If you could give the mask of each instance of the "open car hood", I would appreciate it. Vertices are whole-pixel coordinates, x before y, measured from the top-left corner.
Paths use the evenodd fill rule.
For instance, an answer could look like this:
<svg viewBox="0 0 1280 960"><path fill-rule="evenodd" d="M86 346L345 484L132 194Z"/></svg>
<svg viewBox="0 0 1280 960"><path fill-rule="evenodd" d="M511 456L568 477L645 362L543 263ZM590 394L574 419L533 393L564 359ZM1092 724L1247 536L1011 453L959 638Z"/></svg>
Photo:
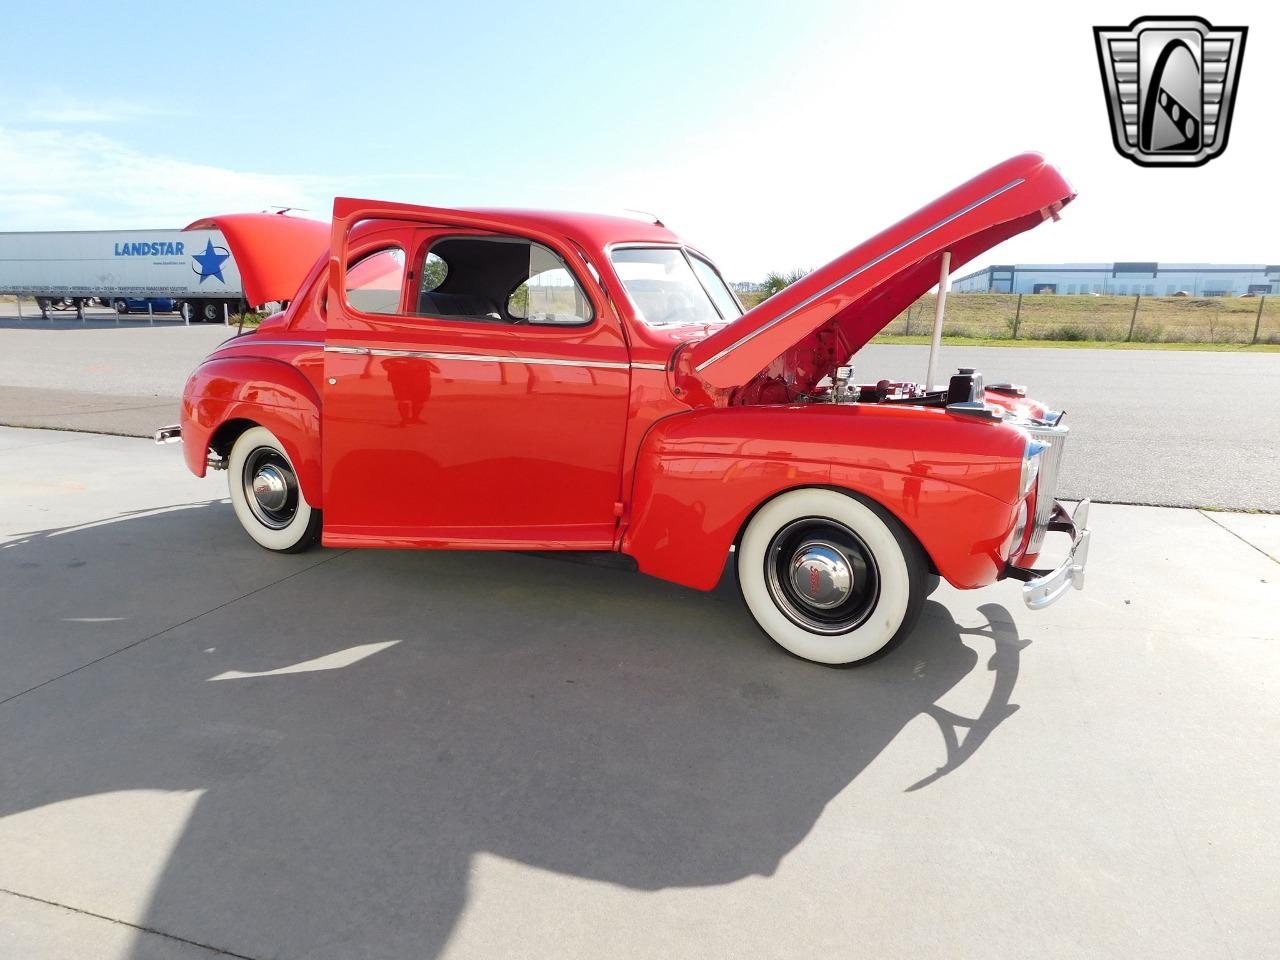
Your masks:
<svg viewBox="0 0 1280 960"><path fill-rule="evenodd" d="M207 217L189 224L184 230L218 229L226 239L241 276L246 301L253 307L267 302L292 299L318 259L329 247L330 224L281 214L244 213Z"/></svg>
<svg viewBox="0 0 1280 960"><path fill-rule="evenodd" d="M906 307L938 282L942 252L950 250L952 272L997 244L1052 217L1076 195L1070 183L1039 154L1027 153L1012 158L987 170L788 287L691 348L685 362L707 383L722 390L742 386L807 338L823 329L832 335L812 344L827 359L809 366L819 377L860 349Z"/></svg>

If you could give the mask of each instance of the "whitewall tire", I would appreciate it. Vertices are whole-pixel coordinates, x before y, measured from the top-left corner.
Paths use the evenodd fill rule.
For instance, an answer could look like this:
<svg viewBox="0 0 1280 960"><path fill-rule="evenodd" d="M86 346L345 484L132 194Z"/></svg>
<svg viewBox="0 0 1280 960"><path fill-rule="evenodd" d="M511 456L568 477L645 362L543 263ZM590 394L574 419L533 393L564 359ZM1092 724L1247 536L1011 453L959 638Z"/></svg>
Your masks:
<svg viewBox="0 0 1280 960"><path fill-rule="evenodd" d="M737 549L737 574L742 595L751 613L767 635L795 656L825 664L847 664L872 657L909 633L918 618L925 598L927 565L919 544L885 508L844 492L816 487L785 492L762 506L748 523Z"/></svg>
<svg viewBox="0 0 1280 960"><path fill-rule="evenodd" d="M303 495L294 469L280 441L266 427L254 426L240 435L233 445L228 460L228 486L233 508L243 527L260 546L272 551L290 553L305 550L320 538L321 513L310 506Z"/></svg>

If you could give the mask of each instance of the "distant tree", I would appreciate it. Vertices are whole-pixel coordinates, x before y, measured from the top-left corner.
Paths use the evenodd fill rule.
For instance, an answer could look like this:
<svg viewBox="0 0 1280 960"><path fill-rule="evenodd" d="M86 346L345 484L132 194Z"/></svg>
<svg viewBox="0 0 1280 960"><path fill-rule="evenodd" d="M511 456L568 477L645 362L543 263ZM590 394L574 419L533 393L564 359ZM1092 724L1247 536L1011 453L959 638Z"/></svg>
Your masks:
<svg viewBox="0 0 1280 960"><path fill-rule="evenodd" d="M447 263L438 256L429 253L425 260L421 274L420 291L424 294L435 289L443 283L448 271Z"/></svg>
<svg viewBox="0 0 1280 960"><path fill-rule="evenodd" d="M772 271L767 274L761 288L765 298L772 296L808 275L809 270L796 269L789 272Z"/></svg>

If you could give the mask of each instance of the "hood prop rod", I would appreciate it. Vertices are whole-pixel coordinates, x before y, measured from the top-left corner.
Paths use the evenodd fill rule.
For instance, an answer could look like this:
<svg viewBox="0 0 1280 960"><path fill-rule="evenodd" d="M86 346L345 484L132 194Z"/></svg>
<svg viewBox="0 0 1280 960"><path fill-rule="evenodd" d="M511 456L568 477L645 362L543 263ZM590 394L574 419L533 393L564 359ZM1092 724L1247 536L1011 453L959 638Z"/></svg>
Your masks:
<svg viewBox="0 0 1280 960"><path fill-rule="evenodd" d="M935 313L932 331L925 386L926 392L933 390L936 376L938 354L940 350L945 304L949 283L951 252L947 250L942 252Z"/></svg>

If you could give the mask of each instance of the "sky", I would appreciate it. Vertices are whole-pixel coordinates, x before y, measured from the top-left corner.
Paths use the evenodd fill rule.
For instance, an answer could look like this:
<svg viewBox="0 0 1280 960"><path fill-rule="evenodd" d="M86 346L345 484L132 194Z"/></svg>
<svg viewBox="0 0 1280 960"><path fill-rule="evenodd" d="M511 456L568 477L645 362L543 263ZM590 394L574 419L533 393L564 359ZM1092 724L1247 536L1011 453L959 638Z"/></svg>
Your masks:
<svg viewBox="0 0 1280 960"><path fill-rule="evenodd" d="M1150 14L1187 12L1121 4L772 2L523 3L239 3L94 5L51 1L15 6L5 15L10 61L0 92L0 230L176 228L205 215L290 205L327 220L335 194L445 206L514 206L613 212L647 210L716 259L730 280L756 280L772 269L815 268L997 161L1028 149L1042 152L1065 172L1080 194L1061 219L1014 238L974 263L1137 260L1278 263L1274 175L1280 150L1280 7L1258 3L1201 3L1192 11L1216 24L1250 27L1229 147L1223 155L1196 169L1142 169L1114 152L1091 28Z"/></svg>

